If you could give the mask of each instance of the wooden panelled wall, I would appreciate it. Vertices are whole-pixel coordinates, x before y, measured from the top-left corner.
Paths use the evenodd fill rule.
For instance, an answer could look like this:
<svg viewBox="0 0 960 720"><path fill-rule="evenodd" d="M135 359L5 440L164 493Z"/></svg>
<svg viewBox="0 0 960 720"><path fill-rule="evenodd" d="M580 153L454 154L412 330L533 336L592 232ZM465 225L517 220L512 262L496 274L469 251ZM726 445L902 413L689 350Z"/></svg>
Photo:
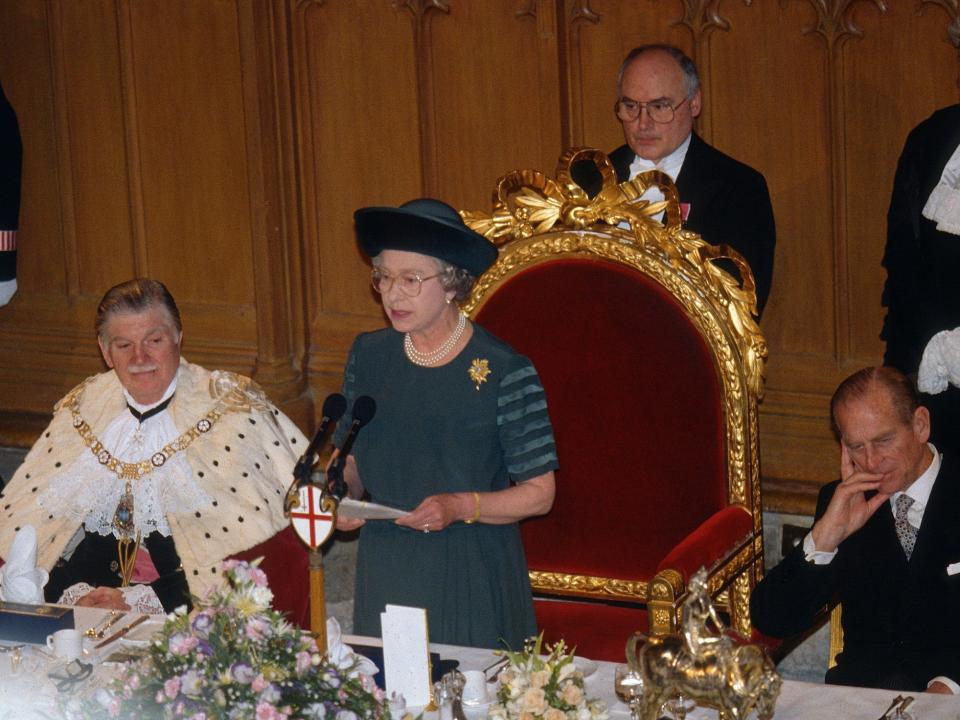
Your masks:
<svg viewBox="0 0 960 720"><path fill-rule="evenodd" d="M695 56L703 78L705 109L697 128L706 139L766 174L779 226L773 293L762 324L770 345L761 447L768 506L806 510L815 487L836 475L836 453L824 411L830 391L854 367L879 361L885 215L896 160L908 129L937 108L958 101L958 0L7 0L0 4L0 79L19 116L25 151L17 296L0 313L0 440L28 443L56 399L81 378L101 369L91 328L95 304L107 286L138 274L164 279L183 307L188 359L251 374L308 430L317 399L338 387L344 356L355 333L383 324L352 234L353 209L434 194L461 208L488 209L495 180L509 170L530 167L552 173L562 149L573 144L612 149L622 141L612 108L618 63L629 47L648 41L673 41Z"/></svg>

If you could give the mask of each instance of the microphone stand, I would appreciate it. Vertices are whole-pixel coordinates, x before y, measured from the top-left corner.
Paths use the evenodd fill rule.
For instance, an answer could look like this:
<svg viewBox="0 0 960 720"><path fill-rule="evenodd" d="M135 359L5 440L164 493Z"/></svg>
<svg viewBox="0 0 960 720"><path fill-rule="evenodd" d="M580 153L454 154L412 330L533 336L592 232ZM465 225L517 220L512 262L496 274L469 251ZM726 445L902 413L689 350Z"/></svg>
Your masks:
<svg viewBox="0 0 960 720"><path fill-rule="evenodd" d="M324 569L321 548L331 536L336 526L339 502L347 493L347 488L343 475L343 468L358 432L376 413L376 403L369 396L359 396L353 403L351 429L338 455L330 464L326 478L323 472L313 473L311 461L307 458L295 468L294 474L302 474L307 477L297 477L292 487L287 514L298 536L310 549L309 558L311 631L316 635L319 649L324 654L327 648ZM307 538L294 522L294 518L307 521ZM314 495L319 487L319 500L314 504ZM304 512L294 513L294 508L304 508ZM323 531L323 536L318 538L317 527ZM342 406L336 414L338 420L343 411ZM309 455L315 441L304 456ZM318 475L320 482L314 481Z"/></svg>
<svg viewBox="0 0 960 720"><path fill-rule="evenodd" d="M322 547L331 536L332 531L320 544L310 549L309 556L310 602L310 614L311 630L315 635L319 650L323 655L327 650L325 582ZM322 472L318 472L320 482L315 482L313 477L310 478L310 485L315 488L319 487L321 492L320 503L321 511L329 514L332 518L333 527L336 527L339 503L338 499L329 493Z"/></svg>
<svg viewBox="0 0 960 720"><path fill-rule="evenodd" d="M303 509L303 516L312 524L315 518L326 518L329 522L329 530L325 536L318 539L316 543L308 542L297 532L298 537L309 547L308 557L310 596L310 630L315 635L318 648L321 654L327 651L325 584L325 577L322 548L333 534L333 530L336 526L339 503L339 498L330 493L322 471L313 472L311 467L307 467L302 477L297 477L294 484L299 488L294 490L289 502L288 517L298 508ZM316 492L320 492L319 503L320 516L314 514L313 498Z"/></svg>

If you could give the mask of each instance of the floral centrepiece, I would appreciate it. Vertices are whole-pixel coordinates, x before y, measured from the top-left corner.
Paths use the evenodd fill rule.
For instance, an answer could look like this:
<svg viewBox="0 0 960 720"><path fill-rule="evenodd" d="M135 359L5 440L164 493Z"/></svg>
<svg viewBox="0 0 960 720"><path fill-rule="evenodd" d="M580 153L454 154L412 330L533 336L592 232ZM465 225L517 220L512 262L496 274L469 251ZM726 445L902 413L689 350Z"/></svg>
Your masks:
<svg viewBox="0 0 960 720"><path fill-rule="evenodd" d="M542 634L527 640L521 652L504 652L509 662L499 675L500 687L497 693L497 702L490 707L489 718L496 720L605 720L608 716L605 703L598 699L586 697L585 684L582 672L576 668L573 653L567 653L565 643L560 641L549 648L544 646Z"/></svg>
<svg viewBox="0 0 960 720"><path fill-rule="evenodd" d="M293 720L297 718L316 720L389 720L389 714L383 694L370 677L356 671L356 666L339 668L321 654L312 634L288 623L281 614L269 608L272 597L264 573L254 564L229 559L222 564L226 585L201 601L195 601L196 610L190 614L180 611L169 616L163 630L152 640L144 658L123 668L118 678L86 699L69 703L65 709L68 720L83 718L185 718L191 720Z"/></svg>

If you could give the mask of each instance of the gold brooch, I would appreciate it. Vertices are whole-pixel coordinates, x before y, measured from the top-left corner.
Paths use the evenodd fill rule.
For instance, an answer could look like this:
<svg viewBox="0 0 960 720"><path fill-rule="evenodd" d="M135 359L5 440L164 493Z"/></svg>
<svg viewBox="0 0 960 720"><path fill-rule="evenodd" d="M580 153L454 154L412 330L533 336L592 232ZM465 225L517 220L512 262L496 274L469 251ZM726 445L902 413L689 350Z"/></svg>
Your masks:
<svg viewBox="0 0 960 720"><path fill-rule="evenodd" d="M491 372L488 359L480 359L474 358L468 372L469 376L474 383L477 391L480 389L480 385L486 381Z"/></svg>

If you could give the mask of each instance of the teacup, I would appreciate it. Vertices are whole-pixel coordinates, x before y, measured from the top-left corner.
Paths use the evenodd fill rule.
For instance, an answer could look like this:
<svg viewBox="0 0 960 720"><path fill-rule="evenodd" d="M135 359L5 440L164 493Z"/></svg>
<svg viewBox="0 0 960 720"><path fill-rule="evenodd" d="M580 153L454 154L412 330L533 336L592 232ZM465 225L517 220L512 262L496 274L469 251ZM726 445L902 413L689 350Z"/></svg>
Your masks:
<svg viewBox="0 0 960 720"><path fill-rule="evenodd" d="M59 630L47 637L46 644L56 657L62 659L69 661L76 660L81 657L83 648L82 641L82 635L79 630L67 628Z"/></svg>
<svg viewBox="0 0 960 720"><path fill-rule="evenodd" d="M463 670L464 684L462 694L462 702L466 705L479 705L487 702L487 687L485 675L482 671L478 670Z"/></svg>

